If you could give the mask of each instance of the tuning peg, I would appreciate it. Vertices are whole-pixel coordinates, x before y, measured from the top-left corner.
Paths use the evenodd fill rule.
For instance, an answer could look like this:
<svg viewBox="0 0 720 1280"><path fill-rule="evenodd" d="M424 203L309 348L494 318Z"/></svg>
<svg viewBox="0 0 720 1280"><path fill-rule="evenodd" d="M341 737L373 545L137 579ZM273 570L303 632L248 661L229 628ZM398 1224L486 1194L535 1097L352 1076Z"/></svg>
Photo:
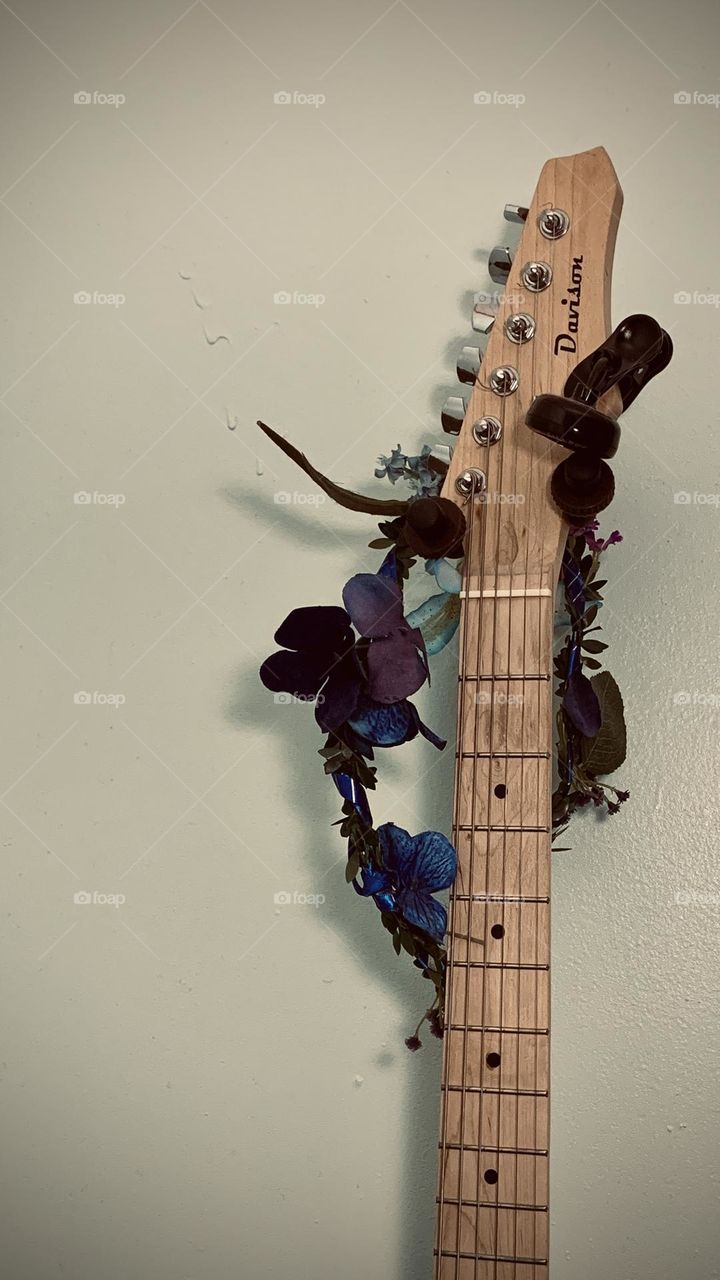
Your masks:
<svg viewBox="0 0 720 1280"><path fill-rule="evenodd" d="M503 285L507 282L508 275L512 266L512 257L508 248L500 246L495 246L490 253L488 261L488 272L491 278L496 284Z"/></svg>
<svg viewBox="0 0 720 1280"><path fill-rule="evenodd" d="M468 402L465 397L452 395L447 398L442 408L441 419L443 430L450 434L459 434L466 414Z"/></svg>
<svg viewBox="0 0 720 1280"><path fill-rule="evenodd" d="M480 292L474 295L474 304L471 323L474 331L484 334L488 334L493 326L500 301L494 293Z"/></svg>
<svg viewBox="0 0 720 1280"><path fill-rule="evenodd" d="M457 376L460 382L466 384L474 384L480 369L482 354L479 348L471 346L464 346L459 355L456 366Z"/></svg>
<svg viewBox="0 0 720 1280"><path fill-rule="evenodd" d="M503 215L508 222L519 224L524 224L528 217L529 209L525 207L511 204L505 204Z"/></svg>
<svg viewBox="0 0 720 1280"><path fill-rule="evenodd" d="M453 449L447 445L435 445L426 456L424 460L428 469L444 478L447 473L452 457Z"/></svg>

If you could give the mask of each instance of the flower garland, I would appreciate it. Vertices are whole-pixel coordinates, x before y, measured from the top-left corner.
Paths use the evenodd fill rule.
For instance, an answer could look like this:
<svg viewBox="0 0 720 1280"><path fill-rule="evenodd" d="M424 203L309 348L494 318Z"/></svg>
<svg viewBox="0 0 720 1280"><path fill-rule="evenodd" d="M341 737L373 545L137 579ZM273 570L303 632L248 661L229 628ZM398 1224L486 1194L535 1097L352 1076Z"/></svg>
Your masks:
<svg viewBox="0 0 720 1280"><path fill-rule="evenodd" d="M438 495L444 475L434 464L431 445L412 458L397 448L379 460L376 476L408 483L412 496L405 501L371 499L341 488L316 469L295 447L261 422L261 429L336 501L349 509L393 517L379 524L380 536L368 544L385 554L377 572L357 574L345 584L340 605L293 609L274 635L280 648L263 663L259 675L266 688L315 702L315 719L327 738L319 752L342 800L341 834L347 841L346 879L360 897L373 898L397 955L405 951L433 988L432 999L417 1028L404 1042L413 1051L421 1047L420 1030L426 1020L432 1035L443 1037L447 955L444 942L448 912L434 895L452 886L457 870L457 853L441 832L427 831L413 836L390 821L375 828L367 794L376 788L375 750L397 746L422 735L440 751L447 743L422 722L410 698L429 678L428 660L453 638L460 620L461 563L465 522L461 508ZM604 582L596 578L602 552L621 538L617 531L601 542L595 520L583 529L571 529L562 563L561 579L567 616L562 629L567 633L555 659L559 701L557 718L559 782L553 798L553 829L559 835L574 809L592 802L614 814L629 795L597 780L622 764L626 748L621 695L610 673L601 670L597 655L607 647L594 636ZM441 590L408 615L404 614L403 585L420 557Z"/></svg>

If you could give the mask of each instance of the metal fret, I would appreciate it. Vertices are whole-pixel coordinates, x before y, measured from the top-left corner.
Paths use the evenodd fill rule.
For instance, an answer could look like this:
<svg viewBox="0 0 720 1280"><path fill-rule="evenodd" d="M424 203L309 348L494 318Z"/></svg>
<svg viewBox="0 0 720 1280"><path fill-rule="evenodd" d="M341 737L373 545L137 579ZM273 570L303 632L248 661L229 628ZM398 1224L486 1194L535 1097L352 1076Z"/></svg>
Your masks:
<svg viewBox="0 0 720 1280"><path fill-rule="evenodd" d="M539 1258L518 1257L505 1255L472 1253L464 1251L438 1250L433 1250L436 1256L475 1261L491 1261L521 1264L532 1266L548 1266L548 1260Z"/></svg>
<svg viewBox="0 0 720 1280"><path fill-rule="evenodd" d="M441 1084L441 1091L467 1093L485 1093L493 1095L542 1098L549 1096L548 1090L539 1090L504 1088L503 1087L493 1088L488 1086Z"/></svg>
<svg viewBox="0 0 720 1280"><path fill-rule="evenodd" d="M504 752L500 751L478 752L461 751L456 753L456 758L467 759L550 759L552 754L547 751Z"/></svg>
<svg viewBox="0 0 720 1280"><path fill-rule="evenodd" d="M549 1206L520 1203L488 1201L474 1201L466 1199L458 1200L457 1198L436 1196L436 1203L443 1203L451 1205L481 1209L499 1210L498 1209L534 1212L549 1212Z"/></svg>
<svg viewBox="0 0 720 1280"><path fill-rule="evenodd" d="M550 834L551 828L546 826L485 825L475 824L461 824L453 829L463 832L481 831L488 832L525 833L543 833Z"/></svg>
<svg viewBox="0 0 720 1280"><path fill-rule="evenodd" d="M484 1026L477 1024L458 1024L450 1023L446 1028L451 1031L472 1032L482 1031L503 1034L526 1035L549 1035L549 1028L523 1028L511 1026L496 1026L488 1025Z"/></svg>
<svg viewBox="0 0 720 1280"><path fill-rule="evenodd" d="M455 902L475 902L491 904L496 903L533 904L550 904L550 896L527 896L492 894L465 894L453 893L452 897Z"/></svg>
<svg viewBox="0 0 720 1280"><path fill-rule="evenodd" d="M548 681L552 678L550 674L541 673L525 674L521 674L513 673L509 674L487 673L465 674L459 672L458 681L479 681L483 680L498 681L508 680L515 681Z"/></svg>
<svg viewBox="0 0 720 1280"><path fill-rule="evenodd" d="M441 1150L453 1150L479 1152L486 1152L496 1154L513 1154L540 1157L547 1157L549 1153L547 1149L524 1148L510 1146L482 1145L448 1141L440 1141L437 1146Z"/></svg>
<svg viewBox="0 0 720 1280"><path fill-rule="evenodd" d="M512 969L534 971L549 971L549 964L516 963L511 962L464 961L453 959L449 959L448 964L452 966L462 967L498 969ZM464 934L458 934L459 940L464 940Z"/></svg>

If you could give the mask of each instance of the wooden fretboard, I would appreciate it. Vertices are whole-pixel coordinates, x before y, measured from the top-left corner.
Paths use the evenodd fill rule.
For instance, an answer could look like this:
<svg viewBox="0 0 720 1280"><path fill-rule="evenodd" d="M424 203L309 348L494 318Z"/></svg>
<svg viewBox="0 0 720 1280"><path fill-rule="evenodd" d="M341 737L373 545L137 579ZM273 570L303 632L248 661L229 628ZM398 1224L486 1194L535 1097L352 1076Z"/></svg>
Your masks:
<svg viewBox="0 0 720 1280"><path fill-rule="evenodd" d="M549 998L553 588L547 579L529 590L521 579L509 582L510 597L478 592L463 602L454 835L460 865L450 904L448 989L443 1067L435 1280L539 1280L548 1276Z"/></svg>

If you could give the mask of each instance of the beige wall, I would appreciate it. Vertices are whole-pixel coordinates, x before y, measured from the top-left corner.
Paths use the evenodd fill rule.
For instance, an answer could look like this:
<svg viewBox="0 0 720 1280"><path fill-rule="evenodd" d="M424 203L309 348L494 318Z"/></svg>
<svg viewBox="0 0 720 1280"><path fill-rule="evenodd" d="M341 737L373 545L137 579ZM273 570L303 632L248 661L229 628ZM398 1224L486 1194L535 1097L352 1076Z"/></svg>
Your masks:
<svg viewBox="0 0 720 1280"><path fill-rule="evenodd" d="M603 618L629 715L631 803L609 824L580 819L554 869L553 1280L710 1280L718 1271L718 935L717 810L718 308L700 298L719 290L717 242L719 109L673 95L717 93L718 17L711 1L506 3L231 4L18 0L0 10L3 59L2 225L4 494L2 571L5 692L3 848L3 1280L330 1280L426 1280L430 1273L438 1045L412 1058L402 1044L424 995L414 971L394 959L373 908L344 885L333 788L323 781L309 709L274 705L255 677L278 623L292 605L337 601L344 579L366 562L369 519L303 500L313 488L253 430L258 415L286 430L341 482L369 487L376 453L435 437L475 288L487 287L485 252L504 235L502 203L527 201L546 157L606 145L627 196L616 258L613 317L647 309L673 332L676 360L625 420L611 521L626 537L609 555L612 582ZM418 829L448 825L451 764L422 742L384 759L376 817ZM433 726L452 734L452 657L446 652L420 702ZM275 906L276 892L324 894L323 906ZM325 296L321 306L274 304L278 290ZM474 104L481 91L526 96L522 106ZM322 105L274 103L276 92L326 95ZM73 103L80 93L125 95L124 103ZM125 896L121 904L73 902L80 892ZM123 497L76 503L74 493Z"/></svg>

